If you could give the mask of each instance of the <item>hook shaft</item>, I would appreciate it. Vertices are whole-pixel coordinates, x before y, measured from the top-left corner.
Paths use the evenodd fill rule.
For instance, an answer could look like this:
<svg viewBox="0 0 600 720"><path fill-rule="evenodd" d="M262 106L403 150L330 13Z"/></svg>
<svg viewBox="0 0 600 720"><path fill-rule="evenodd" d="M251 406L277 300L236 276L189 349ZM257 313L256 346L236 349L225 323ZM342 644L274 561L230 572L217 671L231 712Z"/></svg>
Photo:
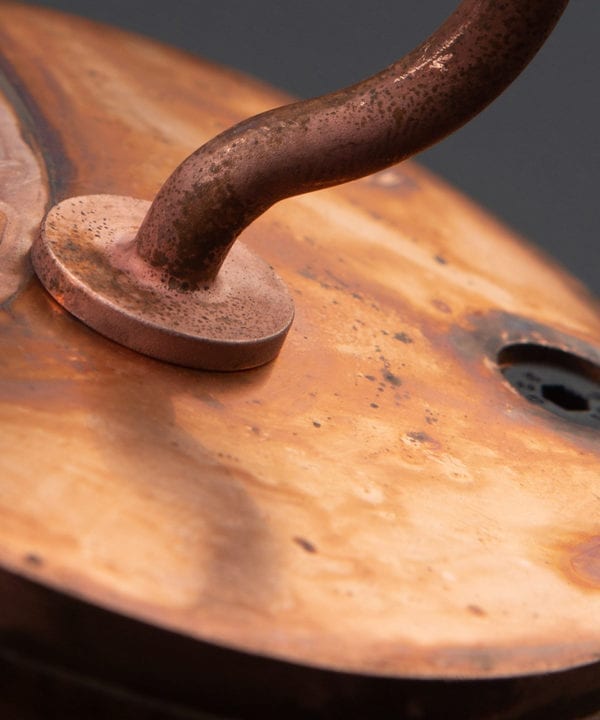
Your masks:
<svg viewBox="0 0 600 720"><path fill-rule="evenodd" d="M208 284L215 278L233 242L246 226L280 199L345 182L383 169L425 149L467 122L502 92L530 61L553 28L569 0L464 0L439 30L407 56L363 82L322 97L281 107L245 120L203 145L177 168L159 191L140 229L136 240L138 254L185 290Z"/></svg>

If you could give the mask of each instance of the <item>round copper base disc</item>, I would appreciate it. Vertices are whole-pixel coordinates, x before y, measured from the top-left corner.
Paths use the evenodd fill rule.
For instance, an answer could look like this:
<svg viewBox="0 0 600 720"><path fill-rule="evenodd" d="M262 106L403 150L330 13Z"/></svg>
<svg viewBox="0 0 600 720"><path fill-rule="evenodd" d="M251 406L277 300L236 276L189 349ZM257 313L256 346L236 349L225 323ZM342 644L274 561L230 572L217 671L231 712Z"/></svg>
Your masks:
<svg viewBox="0 0 600 720"><path fill-rule="evenodd" d="M150 206L149 202L127 197L104 195L73 197L55 206L48 214L32 250L33 265L41 281L53 297L75 316L105 336L132 349L161 360L199 369L231 371L259 366L273 359L278 353L293 319L294 311L293 302L282 282L270 267L240 242L234 245L214 282L204 289L184 292L168 285L160 271L147 265L135 252L135 235Z"/></svg>

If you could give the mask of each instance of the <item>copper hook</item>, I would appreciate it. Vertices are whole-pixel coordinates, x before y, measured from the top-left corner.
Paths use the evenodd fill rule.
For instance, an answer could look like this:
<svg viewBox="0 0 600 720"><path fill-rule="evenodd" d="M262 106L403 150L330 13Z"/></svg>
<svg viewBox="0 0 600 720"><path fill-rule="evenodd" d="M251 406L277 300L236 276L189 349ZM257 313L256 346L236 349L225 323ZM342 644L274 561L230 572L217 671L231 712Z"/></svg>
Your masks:
<svg viewBox="0 0 600 720"><path fill-rule="evenodd" d="M569 0L465 0L439 29L412 52L383 71L358 84L318 98L281 107L243 121L202 146L176 169L158 194L138 234L137 245L140 256L192 288L214 279L231 245L246 226L276 202L284 198L352 180L383 169L429 147L467 122L506 88L534 56L558 20Z"/></svg>
<svg viewBox="0 0 600 720"><path fill-rule="evenodd" d="M279 351L293 318L293 305L282 283L267 266L238 244L227 257L241 231L274 203L286 197L342 183L388 167L437 142L481 111L520 73L541 46L567 5L568 0L465 0L438 31L407 56L363 82L323 97L286 106L247 119L208 142L180 165L162 187L151 206L131 199L96 196L66 200L49 213L32 253L35 270L46 287L72 313L108 337L154 357L194 367L228 370L257 366L273 358ZM112 225L106 231L100 218L108 217ZM121 283L110 282L117 272Z"/></svg>

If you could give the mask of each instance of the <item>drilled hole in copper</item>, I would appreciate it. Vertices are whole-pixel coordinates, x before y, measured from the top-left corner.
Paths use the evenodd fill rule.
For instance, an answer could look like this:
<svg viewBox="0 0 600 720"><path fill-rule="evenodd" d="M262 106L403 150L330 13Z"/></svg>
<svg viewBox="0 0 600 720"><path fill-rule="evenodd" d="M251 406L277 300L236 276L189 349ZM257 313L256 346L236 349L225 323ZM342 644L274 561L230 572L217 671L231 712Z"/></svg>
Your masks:
<svg viewBox="0 0 600 720"><path fill-rule="evenodd" d="M567 411L588 411L590 406L587 399L571 389L563 385L541 385L542 397Z"/></svg>
<svg viewBox="0 0 600 720"><path fill-rule="evenodd" d="M524 397L530 402L566 419L581 424L600 429L600 366L587 358L560 349L532 343L521 343L504 347L498 354L498 365L506 380Z"/></svg>

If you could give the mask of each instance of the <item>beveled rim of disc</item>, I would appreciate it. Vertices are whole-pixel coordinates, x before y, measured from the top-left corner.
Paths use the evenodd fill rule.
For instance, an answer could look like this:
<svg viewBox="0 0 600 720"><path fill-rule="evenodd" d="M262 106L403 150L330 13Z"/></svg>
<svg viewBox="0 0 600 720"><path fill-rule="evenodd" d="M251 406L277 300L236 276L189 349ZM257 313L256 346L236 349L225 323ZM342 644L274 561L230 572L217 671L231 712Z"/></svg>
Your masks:
<svg viewBox="0 0 600 720"><path fill-rule="evenodd" d="M123 196L94 195L70 198L53 207L46 217L32 249L33 266L44 287L64 308L101 334L129 348L154 358L197 369L231 371L261 366L277 356L294 317L293 302L284 284L269 265L238 241L233 247L214 282L198 290L183 291L140 258L135 247L136 233L150 206L150 202Z"/></svg>

